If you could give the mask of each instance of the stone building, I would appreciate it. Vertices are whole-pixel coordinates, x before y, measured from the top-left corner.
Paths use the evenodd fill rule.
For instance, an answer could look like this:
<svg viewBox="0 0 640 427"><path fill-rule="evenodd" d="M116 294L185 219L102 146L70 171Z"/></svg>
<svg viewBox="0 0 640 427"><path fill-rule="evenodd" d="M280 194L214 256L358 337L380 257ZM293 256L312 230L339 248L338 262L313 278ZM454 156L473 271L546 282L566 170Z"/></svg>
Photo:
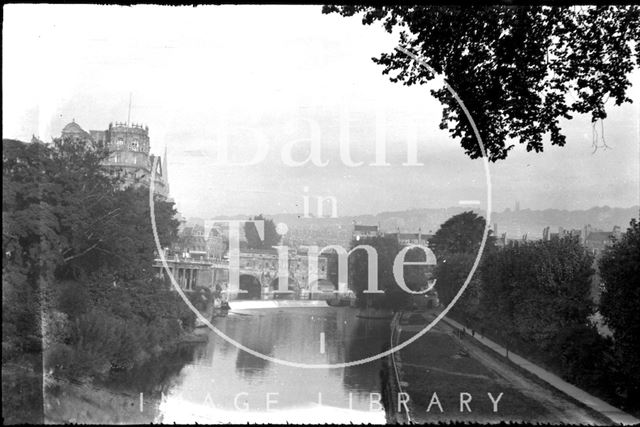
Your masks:
<svg viewBox="0 0 640 427"><path fill-rule="evenodd" d="M377 237L379 234L379 227L376 225L361 225L355 224L352 234L352 239L358 241L363 238Z"/></svg>
<svg viewBox="0 0 640 427"><path fill-rule="evenodd" d="M149 127L137 124L117 123L110 123L106 130L91 130L87 132L74 120L63 128L61 137L90 142L106 146L110 153L109 158L104 162L104 166L113 174L122 178L125 186L149 186L154 162L156 163L154 186L154 192L164 198L169 199L169 189L166 147L163 159L150 153Z"/></svg>
<svg viewBox="0 0 640 427"><path fill-rule="evenodd" d="M206 249L210 256L215 259L220 259L224 256L228 249L228 243L227 241L219 229L212 227L206 240Z"/></svg>
<svg viewBox="0 0 640 427"><path fill-rule="evenodd" d="M415 245L419 245L428 246L429 240L434 236L427 234L422 234L421 230L417 233L405 233L401 232L393 233L388 233L384 235L395 236L401 246Z"/></svg>
<svg viewBox="0 0 640 427"><path fill-rule="evenodd" d="M614 226L612 231L593 230L590 225L584 226L584 236L585 234L584 244L587 248L591 252L598 258L601 253L605 248L613 243L613 241L620 238L622 234L621 230L619 226Z"/></svg>

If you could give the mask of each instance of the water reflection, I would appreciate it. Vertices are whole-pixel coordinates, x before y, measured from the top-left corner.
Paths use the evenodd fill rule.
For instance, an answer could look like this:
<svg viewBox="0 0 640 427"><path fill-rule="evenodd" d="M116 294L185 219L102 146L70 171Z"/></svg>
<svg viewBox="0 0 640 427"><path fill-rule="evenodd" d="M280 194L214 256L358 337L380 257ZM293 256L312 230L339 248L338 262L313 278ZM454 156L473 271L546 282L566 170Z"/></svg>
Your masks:
<svg viewBox="0 0 640 427"><path fill-rule="evenodd" d="M294 368L267 361L239 350L211 332L210 341L196 352L194 361L185 367L180 374L181 380L167 392L160 408L163 422L358 422L385 423L385 417L378 403L380 360L342 369L310 369ZM230 314L228 318L218 318L216 326L228 335L249 348L274 358L311 364L337 363L357 360L377 354L388 338L388 321L358 319L353 308L318 308L249 310ZM320 351L320 333L325 334L325 352Z"/></svg>
<svg viewBox="0 0 640 427"><path fill-rule="evenodd" d="M175 351L163 354L157 358L150 361L129 371L111 374L105 381L95 380L95 387L107 389L115 393L121 392L124 393L142 393L149 398L160 398L163 393L166 394L169 390L178 386L182 378L179 374L183 370L184 366L192 361L197 355L198 348L190 345L184 345L178 347Z"/></svg>

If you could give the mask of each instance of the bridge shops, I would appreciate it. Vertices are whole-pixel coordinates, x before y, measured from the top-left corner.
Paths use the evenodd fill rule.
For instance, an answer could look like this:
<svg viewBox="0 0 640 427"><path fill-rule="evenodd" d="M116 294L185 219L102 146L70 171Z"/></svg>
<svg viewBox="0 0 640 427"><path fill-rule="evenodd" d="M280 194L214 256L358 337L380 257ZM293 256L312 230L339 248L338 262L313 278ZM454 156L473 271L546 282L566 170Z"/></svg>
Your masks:
<svg viewBox="0 0 640 427"><path fill-rule="evenodd" d="M328 256L320 255L315 266L317 272L314 283L309 284L309 258L306 252L291 250L288 255L287 264L289 275L289 284L280 286L278 273L281 261L276 250L253 250L243 249L238 258L237 277L230 277L230 264L228 256L221 258L209 257L206 251L193 251L180 253L165 251L164 257L169 270L182 290L191 292L201 288L207 288L212 291L219 290L225 293L228 299L326 299L333 297L337 287L329 280L331 264ZM169 275L163 265L162 258L157 257L153 265L158 277L162 277L167 285L173 288Z"/></svg>
<svg viewBox="0 0 640 427"><path fill-rule="evenodd" d="M216 268L216 261L207 257L205 252L199 252L195 251L183 254L173 253L165 251L165 259L168 269L175 280L182 290L187 291L195 291L199 288L205 288L213 290L216 283L227 280L228 276L228 269ZM165 283L173 289L169 275L162 263L162 258L157 257L154 261L153 266L157 276L164 279Z"/></svg>

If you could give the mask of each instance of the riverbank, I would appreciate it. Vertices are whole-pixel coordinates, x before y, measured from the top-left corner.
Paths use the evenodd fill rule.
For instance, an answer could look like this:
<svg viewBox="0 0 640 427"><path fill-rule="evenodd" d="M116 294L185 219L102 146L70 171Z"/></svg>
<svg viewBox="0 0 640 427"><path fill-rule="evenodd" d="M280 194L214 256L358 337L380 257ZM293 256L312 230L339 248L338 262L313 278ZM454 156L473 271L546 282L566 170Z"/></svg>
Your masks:
<svg viewBox="0 0 640 427"><path fill-rule="evenodd" d="M399 351L397 355L401 360L397 365L399 372L398 386L407 395L409 411L412 421L422 423L455 421L494 422L506 422L604 424L611 423L606 417L568 398L548 385L540 384L509 364L493 356L481 347L469 343L470 338L460 339L450 325L441 322L412 344ZM397 343L402 343L416 333L401 330ZM430 320L437 313L431 313ZM394 406L398 410L397 399Z"/></svg>
<svg viewBox="0 0 640 427"><path fill-rule="evenodd" d="M558 377L517 354L507 350L489 339L479 334L475 334L470 338L487 348L508 359L512 363L525 370L536 377L575 400L608 418L612 423L626 425L635 425L640 424L639 419L617 408ZM446 317L442 319L451 326L460 330L464 329L464 326L452 319Z"/></svg>
<svg viewBox="0 0 640 427"><path fill-rule="evenodd" d="M238 310L260 309L279 308L291 308L314 307L328 307L326 300L234 300L229 303L231 312Z"/></svg>
<svg viewBox="0 0 640 427"><path fill-rule="evenodd" d="M31 353L14 362L2 362L2 402L3 424L43 424L43 398L42 359L41 355Z"/></svg>
<svg viewBox="0 0 640 427"><path fill-rule="evenodd" d="M68 423L89 424L119 424L123 423L144 424L156 422L157 412L157 405L140 403L140 395L114 392L87 382L75 382L46 375L44 393L45 391L44 407L45 423L64 424Z"/></svg>
<svg viewBox="0 0 640 427"><path fill-rule="evenodd" d="M128 371L114 372L106 379L78 380L63 378L48 373L44 378L44 414L46 423L133 424L146 424L154 422L162 422L160 411L161 405L169 391L175 384L185 366L192 362L199 346L187 345L179 345L175 350L164 352L145 363Z"/></svg>
<svg viewBox="0 0 640 427"><path fill-rule="evenodd" d="M394 424L407 424L411 422L411 418L407 407L399 403L399 399L402 395L403 391L400 379L400 373L399 368L401 364L399 352L393 352L383 359L383 365L381 371L381 387L387 423ZM400 313L396 313L393 317L390 323L390 337L389 344L385 346L383 350L386 351L395 346L397 342Z"/></svg>

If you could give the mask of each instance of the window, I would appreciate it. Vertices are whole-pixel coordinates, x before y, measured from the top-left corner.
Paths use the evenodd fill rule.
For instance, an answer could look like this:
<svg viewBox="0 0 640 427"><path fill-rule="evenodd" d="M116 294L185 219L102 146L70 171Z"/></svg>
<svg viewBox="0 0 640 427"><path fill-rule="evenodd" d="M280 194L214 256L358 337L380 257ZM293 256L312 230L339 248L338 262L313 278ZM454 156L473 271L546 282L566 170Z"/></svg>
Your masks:
<svg viewBox="0 0 640 427"><path fill-rule="evenodd" d="M118 138L116 142L116 147L117 149L121 149L122 148L124 144L124 140L122 138Z"/></svg>
<svg viewBox="0 0 640 427"><path fill-rule="evenodd" d="M134 139L131 144L131 147L132 151L138 151L139 149L139 141L136 139Z"/></svg>

